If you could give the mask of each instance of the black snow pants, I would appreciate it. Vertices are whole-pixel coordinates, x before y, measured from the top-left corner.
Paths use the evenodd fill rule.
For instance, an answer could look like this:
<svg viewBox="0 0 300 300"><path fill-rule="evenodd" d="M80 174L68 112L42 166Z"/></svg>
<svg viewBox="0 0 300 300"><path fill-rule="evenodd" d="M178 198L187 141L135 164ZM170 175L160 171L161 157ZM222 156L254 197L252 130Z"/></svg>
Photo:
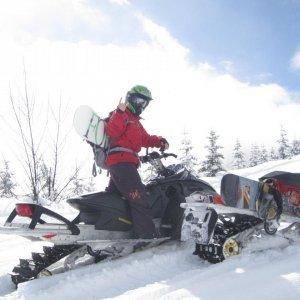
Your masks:
<svg viewBox="0 0 300 300"><path fill-rule="evenodd" d="M149 205L149 198L145 187L142 182L136 166L134 164L125 162L115 164L109 167L110 179L108 187L106 189L107 192L119 191L128 201L131 211L134 232L137 238L150 239L156 236L155 226L152 220L151 211Z"/></svg>

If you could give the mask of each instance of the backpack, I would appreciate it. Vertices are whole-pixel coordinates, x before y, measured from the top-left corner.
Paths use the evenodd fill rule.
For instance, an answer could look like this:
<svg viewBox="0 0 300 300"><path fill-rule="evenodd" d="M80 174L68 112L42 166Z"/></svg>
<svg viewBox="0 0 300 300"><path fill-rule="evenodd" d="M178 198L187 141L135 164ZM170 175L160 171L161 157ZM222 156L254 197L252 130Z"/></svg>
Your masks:
<svg viewBox="0 0 300 300"><path fill-rule="evenodd" d="M97 176L97 167L99 167L100 168L99 173L101 173L101 169L107 169L107 167L105 163L109 150L110 146L110 140L108 136L104 133L100 144L99 145L89 142L88 142L92 147L93 152L94 156L94 160L93 164L92 173L94 177ZM101 119L100 122L103 122L105 127L108 120L108 118L104 119Z"/></svg>
<svg viewBox="0 0 300 300"><path fill-rule="evenodd" d="M106 162L107 157L110 153L117 152L126 152L131 153L135 155L138 155L133 150L123 147L116 146L112 148L111 147L112 140L110 139L106 133L104 133L100 145L97 145L90 142L88 142L92 147L93 149L94 159L92 171L93 176L96 177L97 175L97 167L99 168L99 172L100 174L102 169L107 170L108 168L105 162ZM107 119L102 119L99 121L104 122L104 127L106 127L107 122L109 119L109 117L105 118ZM120 136L115 139L116 140L121 137L124 133L123 132Z"/></svg>

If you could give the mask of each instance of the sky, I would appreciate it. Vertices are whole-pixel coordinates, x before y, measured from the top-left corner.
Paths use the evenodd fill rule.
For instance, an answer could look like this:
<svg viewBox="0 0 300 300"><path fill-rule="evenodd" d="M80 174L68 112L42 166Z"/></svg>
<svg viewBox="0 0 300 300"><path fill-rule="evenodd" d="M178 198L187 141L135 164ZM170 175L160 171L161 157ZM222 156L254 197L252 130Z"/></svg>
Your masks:
<svg viewBox="0 0 300 300"><path fill-rule="evenodd" d="M7 143L1 143L1 154L8 156L13 145L7 146L11 139L7 124L14 124L9 102L9 92L16 98L23 94L24 66L26 70L29 94L41 108L46 107L47 100L56 105L62 98L63 105L68 105L69 114L65 121L65 131L70 131L69 148L73 150L73 156L69 156L69 160L86 160L87 147L72 129L72 116L77 106L84 104L89 105L102 116L106 116L133 85L142 83L151 89L154 100L144 113L143 124L149 133L164 136L169 142L171 151L178 152L183 130L189 131L196 152L202 160L206 154L204 148L209 129L215 129L226 154L231 153L235 139L239 138L246 153L253 143L265 144L268 148L276 146L281 125L288 131L290 139L299 139L300 115L300 0L248 1L222 1L190 0L186 1L76 0L1 0L0 5L0 110L1 132Z"/></svg>
<svg viewBox="0 0 300 300"><path fill-rule="evenodd" d="M299 69L299 48L300 18L300 0L267 0L263 1L257 0L246 1L224 0L216 0L212 1L206 0L174 1L168 0L138 1L132 1L139 9L154 21L167 28L174 37L191 50L191 57L195 60L206 61L216 67L221 71L228 71L242 80L257 84L262 83L275 82L294 92L299 92L299 84L300 80Z"/></svg>

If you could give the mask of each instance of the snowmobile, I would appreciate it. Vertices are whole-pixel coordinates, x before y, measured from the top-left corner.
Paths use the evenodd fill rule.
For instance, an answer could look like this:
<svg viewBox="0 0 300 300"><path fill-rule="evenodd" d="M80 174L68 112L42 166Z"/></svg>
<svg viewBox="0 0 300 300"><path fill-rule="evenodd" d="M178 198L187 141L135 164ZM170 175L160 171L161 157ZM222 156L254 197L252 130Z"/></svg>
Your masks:
<svg viewBox="0 0 300 300"><path fill-rule="evenodd" d="M164 237L151 240L134 239L129 207L126 200L117 192L99 192L85 195L67 200L68 204L79 211L77 217L71 221L59 214L41 205L29 203L18 203L5 222L4 226L0 227L0 233L18 235L33 240L41 240L53 243L54 247L44 246L43 253L32 253L32 259L20 259L19 263L12 271L11 278L15 285L42 276L46 276L74 268L80 260L87 256L91 262L97 262L107 259L112 259L128 255L136 250L137 245L148 247L154 246L171 239L179 240L181 236L181 227L184 214L180 204L185 202L186 197L194 193L218 198L218 194L209 184L199 179L179 164L165 167L162 162L162 158L176 157L176 154L151 152L140 158L142 163L151 163L158 175L145 186L150 196L150 202L154 223ZM24 222L18 223L12 221L20 217L29 219L29 223Z"/></svg>
<svg viewBox="0 0 300 300"><path fill-rule="evenodd" d="M282 197L283 201L283 212L288 215L300 218L300 173L294 173L279 171L275 171L265 175L258 180L268 182L274 186L280 193Z"/></svg>
<svg viewBox="0 0 300 300"><path fill-rule="evenodd" d="M279 225L279 221L282 211L282 198L280 192L268 182L259 182L231 174L227 174L222 178L221 185L221 198L224 205L216 205L201 195L194 194L188 197L186 203L182 203L181 207L185 208L185 214L182 229L182 235L187 237L187 239L191 236L194 240L196 245L194 254L212 263L218 263L230 257L238 254L252 242L259 246L253 247L254 252L272 248L273 244L277 247L285 247L296 241L300 241L300 222L294 222L287 227L277 232ZM274 242L274 244L270 240L271 235ZM262 240L268 241L263 244Z"/></svg>

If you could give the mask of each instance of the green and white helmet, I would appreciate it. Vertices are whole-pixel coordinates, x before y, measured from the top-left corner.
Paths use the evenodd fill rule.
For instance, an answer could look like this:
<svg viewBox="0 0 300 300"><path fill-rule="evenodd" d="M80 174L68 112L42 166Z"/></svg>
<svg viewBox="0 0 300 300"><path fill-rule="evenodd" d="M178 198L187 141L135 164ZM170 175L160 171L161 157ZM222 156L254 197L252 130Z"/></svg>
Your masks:
<svg viewBox="0 0 300 300"><path fill-rule="evenodd" d="M131 88L131 90L127 93L131 95L133 95L134 94L146 99L147 100L153 100L152 97L150 90L146 87L141 85L135 85L135 86Z"/></svg>
<svg viewBox="0 0 300 300"><path fill-rule="evenodd" d="M153 99L150 91L147 87L140 85L135 85L135 86L131 88L128 92L126 96L126 100L128 104L128 108L136 115L140 115L149 103Z"/></svg>

